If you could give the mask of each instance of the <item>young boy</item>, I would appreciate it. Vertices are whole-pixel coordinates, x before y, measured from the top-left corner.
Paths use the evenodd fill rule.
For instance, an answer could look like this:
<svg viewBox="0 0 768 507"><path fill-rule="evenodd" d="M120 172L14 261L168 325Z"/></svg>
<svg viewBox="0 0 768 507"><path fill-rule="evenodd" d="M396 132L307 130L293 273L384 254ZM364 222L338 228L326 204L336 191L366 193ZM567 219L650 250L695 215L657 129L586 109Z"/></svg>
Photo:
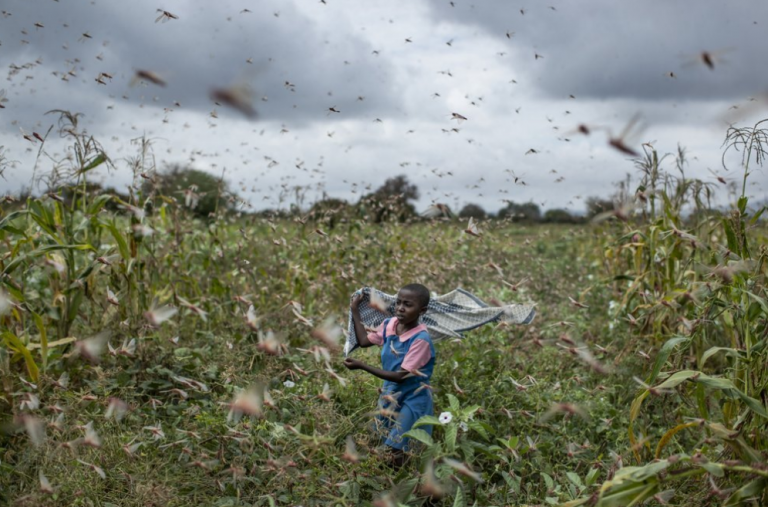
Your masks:
<svg viewBox="0 0 768 507"><path fill-rule="evenodd" d="M352 358L345 359L344 364L350 370L361 369L385 381L379 401L379 409L387 411L377 418L377 423L387 434L385 443L392 451L394 466L399 467L404 463L404 451L408 450L408 438L402 437L422 415L433 415L433 404L429 381L432 375L436 354L425 325L419 323L419 319L426 312L430 297L428 289L420 284L409 284L399 290L395 305L395 317L385 320L375 332L367 333L361 321L359 306L363 295L355 296L350 306L358 343L362 347L381 346L382 368L377 368ZM431 426L425 426L425 431L431 433Z"/></svg>

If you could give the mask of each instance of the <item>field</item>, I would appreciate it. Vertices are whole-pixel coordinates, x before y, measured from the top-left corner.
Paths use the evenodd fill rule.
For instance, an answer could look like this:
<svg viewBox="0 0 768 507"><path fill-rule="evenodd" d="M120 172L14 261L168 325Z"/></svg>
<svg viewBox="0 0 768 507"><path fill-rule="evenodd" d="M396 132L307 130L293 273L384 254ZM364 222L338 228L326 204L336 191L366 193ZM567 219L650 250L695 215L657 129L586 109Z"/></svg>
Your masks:
<svg viewBox="0 0 768 507"><path fill-rule="evenodd" d="M602 505L764 505L768 497L766 455L768 307L765 224L742 197L727 213L704 209L701 184L660 173L655 152L648 154L644 184L631 207L618 207L591 224L575 226L522 225L506 221L480 221L480 237L464 233L466 223L453 220L371 223L356 219L330 220L333 215L282 219L222 213L207 222L191 216L182 202L166 197L147 214L141 196L131 203L84 191L87 171L100 162L98 153L84 158L68 193L32 199L0 217L2 425L0 440L0 501L13 505L219 505ZM539 314L530 326L484 326L459 341L440 341L433 390L437 413L450 412L452 421L421 420L435 427L432 438L418 428L411 435L424 443L401 470L392 470L368 430L380 382L366 373L346 371L335 340L317 341L318 332L336 339L346 325L350 293L369 285L391 293L410 281L423 283L439 295L461 286L490 301L536 303ZM376 365L376 352L357 350L354 355Z"/></svg>

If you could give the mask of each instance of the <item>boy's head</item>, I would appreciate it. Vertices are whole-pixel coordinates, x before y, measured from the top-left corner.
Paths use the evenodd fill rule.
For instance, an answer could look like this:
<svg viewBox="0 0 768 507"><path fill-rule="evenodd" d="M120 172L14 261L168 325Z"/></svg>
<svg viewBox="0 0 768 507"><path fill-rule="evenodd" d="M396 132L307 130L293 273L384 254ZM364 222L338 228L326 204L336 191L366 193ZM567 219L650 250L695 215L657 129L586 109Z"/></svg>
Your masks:
<svg viewBox="0 0 768 507"><path fill-rule="evenodd" d="M395 308L395 313L399 321L406 324L417 321L419 317L425 313L430 299L430 295L429 291L424 285L418 284L408 284L400 289L398 293Z"/></svg>

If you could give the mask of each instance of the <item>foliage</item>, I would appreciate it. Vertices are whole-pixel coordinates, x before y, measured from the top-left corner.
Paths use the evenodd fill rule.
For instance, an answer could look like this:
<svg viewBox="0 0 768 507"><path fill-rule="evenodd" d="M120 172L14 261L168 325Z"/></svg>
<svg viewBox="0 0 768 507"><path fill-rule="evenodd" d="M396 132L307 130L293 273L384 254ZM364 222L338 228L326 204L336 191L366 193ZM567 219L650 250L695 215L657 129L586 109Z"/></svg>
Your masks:
<svg viewBox="0 0 768 507"><path fill-rule="evenodd" d="M71 178L43 198L29 198L22 208L0 215L0 439L0 503L23 505L407 505L638 505L642 503L760 505L766 502L766 363L768 351L767 230L743 194L725 214L707 207L708 185L685 177L684 151L677 152L674 176L664 171L663 158L647 147L637 188L624 187L623 212L587 227L483 221L482 237L469 236L457 222L368 223L356 216L330 224L337 202L317 207L318 215L290 217L218 214L205 224L186 213L179 199L151 191L120 197L102 193L87 181L88 168L108 160L96 143L79 131L72 114L66 118L79 154L77 165L64 167ZM409 282L423 282L438 294L462 285L488 300L537 302L540 313L532 325L507 328L489 325L468 333L465 340L439 342L432 390L436 415L448 411L452 420L423 417L409 435L421 445L401 470L392 470L369 427L380 383L363 372L341 372L341 351L329 341L345 326L350 293L364 284L393 289ZM144 142L133 167L153 177ZM361 349L359 358L375 365L378 351ZM707 211L682 221L692 202Z"/></svg>
<svg viewBox="0 0 768 507"><path fill-rule="evenodd" d="M155 194L159 196L171 197L181 202L197 217L206 219L218 212L226 211L230 206L232 195L224 178L218 178L204 171L192 168L188 168L177 165L171 165L145 182L144 189L145 194ZM159 205L155 200L152 205Z"/></svg>
<svg viewBox="0 0 768 507"><path fill-rule="evenodd" d="M393 221L403 222L416 216L415 208L411 201L418 199L419 195L417 186L409 182L405 174L387 179L375 192L362 197L357 205L361 216L365 219L374 223Z"/></svg>
<svg viewBox="0 0 768 507"><path fill-rule="evenodd" d="M541 212L539 206L533 202L521 203L508 202L506 206L499 210L496 216L500 219L508 218L514 222L527 222L525 223L537 222L541 220Z"/></svg>
<svg viewBox="0 0 768 507"><path fill-rule="evenodd" d="M487 215L486 211L479 205L472 203L468 203L461 209L458 216L462 218L486 219Z"/></svg>

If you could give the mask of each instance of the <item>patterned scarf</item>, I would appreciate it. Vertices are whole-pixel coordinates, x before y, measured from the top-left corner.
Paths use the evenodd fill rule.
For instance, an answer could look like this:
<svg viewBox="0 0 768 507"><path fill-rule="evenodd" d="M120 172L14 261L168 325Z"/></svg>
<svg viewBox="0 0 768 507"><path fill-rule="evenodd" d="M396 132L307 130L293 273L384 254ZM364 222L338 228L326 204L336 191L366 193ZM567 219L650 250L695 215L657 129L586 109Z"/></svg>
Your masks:
<svg viewBox="0 0 768 507"><path fill-rule="evenodd" d="M430 299L426 313L420 318L420 322L425 324L433 341L437 341L446 338L462 338L462 333L492 322L500 322L514 324L530 324L536 315L534 304L512 304L499 307L489 305L474 295L462 289L457 289L444 295ZM364 326L375 329L385 320L394 314L396 295L386 294L374 288L365 287L353 293L352 298L362 292L363 298L359 305L361 320ZM359 346L350 310L348 328L348 336L344 349L345 357ZM371 290L375 292L380 303L387 307L386 314L371 306L370 297Z"/></svg>

